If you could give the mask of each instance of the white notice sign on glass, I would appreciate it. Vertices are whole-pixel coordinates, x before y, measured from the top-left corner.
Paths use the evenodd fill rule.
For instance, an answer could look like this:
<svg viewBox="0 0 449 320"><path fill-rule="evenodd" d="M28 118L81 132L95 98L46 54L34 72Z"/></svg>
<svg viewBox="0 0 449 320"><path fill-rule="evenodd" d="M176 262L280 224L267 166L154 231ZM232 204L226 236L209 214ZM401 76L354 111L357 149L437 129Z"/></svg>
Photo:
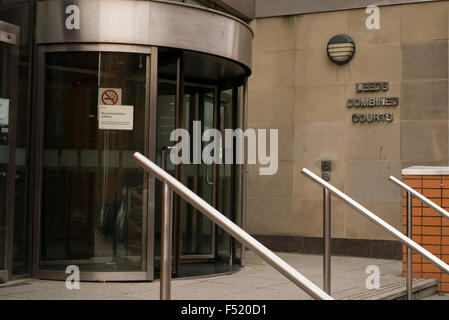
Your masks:
<svg viewBox="0 0 449 320"><path fill-rule="evenodd" d="M99 105L99 130L133 130L134 106L117 106L103 105Z"/></svg>
<svg viewBox="0 0 449 320"><path fill-rule="evenodd" d="M0 98L0 125L7 126L9 125L9 99L6 99Z"/></svg>

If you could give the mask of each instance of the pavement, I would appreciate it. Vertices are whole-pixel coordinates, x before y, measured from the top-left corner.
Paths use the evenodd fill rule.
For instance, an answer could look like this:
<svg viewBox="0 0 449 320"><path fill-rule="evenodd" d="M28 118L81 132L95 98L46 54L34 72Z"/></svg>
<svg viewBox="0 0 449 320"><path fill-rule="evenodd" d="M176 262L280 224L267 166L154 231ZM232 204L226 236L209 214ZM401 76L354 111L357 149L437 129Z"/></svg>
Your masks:
<svg viewBox="0 0 449 320"><path fill-rule="evenodd" d="M246 268L232 274L190 279L177 279L172 281L172 299L177 300L306 300L311 298L299 288L293 284L273 268L251 252L247 252ZM103 283L81 282L79 290L67 290L64 281L51 281L32 279L25 279L0 285L0 300L135 300L159 300L159 281L132 283ZM369 276L366 272L367 266L377 266L380 271L380 285L401 277L402 261L395 260L334 256L332 260L332 296L336 298L347 296L361 290L366 290L366 281ZM320 287L322 287L322 255L307 255L292 253L277 253L280 257ZM437 294L426 299L449 300L449 294Z"/></svg>

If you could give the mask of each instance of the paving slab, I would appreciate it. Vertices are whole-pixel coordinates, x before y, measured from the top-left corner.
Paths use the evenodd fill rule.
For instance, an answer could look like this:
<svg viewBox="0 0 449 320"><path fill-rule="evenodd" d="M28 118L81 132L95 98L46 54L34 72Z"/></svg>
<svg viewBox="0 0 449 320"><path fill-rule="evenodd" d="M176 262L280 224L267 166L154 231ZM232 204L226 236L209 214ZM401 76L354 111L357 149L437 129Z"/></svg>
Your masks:
<svg viewBox="0 0 449 320"><path fill-rule="evenodd" d="M246 267L239 271L229 275L221 275L202 278L176 279L172 281L172 298L178 300L303 300L311 298L268 264L251 252L247 252ZM159 300L159 281L131 283L102 283L82 282L80 290L67 290L64 281L49 281L33 279L29 279L0 285L0 300L30 299L49 300L57 299L70 300ZM368 266L378 266L381 274L380 281L388 284L395 279L400 279L402 268L402 261L392 260L334 256L332 260L332 296L340 297L366 289L365 281L369 275L365 271ZM322 255L306 255L294 253L278 253L279 256L321 288L322 284ZM438 295L434 298L446 297Z"/></svg>

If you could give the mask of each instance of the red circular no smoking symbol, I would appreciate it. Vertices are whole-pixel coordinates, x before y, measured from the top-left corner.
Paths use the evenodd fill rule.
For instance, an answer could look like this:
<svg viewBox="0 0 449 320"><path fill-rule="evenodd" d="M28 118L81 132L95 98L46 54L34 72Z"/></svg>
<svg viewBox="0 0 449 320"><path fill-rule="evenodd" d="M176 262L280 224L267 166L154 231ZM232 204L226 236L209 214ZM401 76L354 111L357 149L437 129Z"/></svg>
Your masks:
<svg viewBox="0 0 449 320"><path fill-rule="evenodd" d="M119 96L117 92L113 90L109 89L110 90L107 90L102 93L101 100L104 105L116 105L118 102Z"/></svg>

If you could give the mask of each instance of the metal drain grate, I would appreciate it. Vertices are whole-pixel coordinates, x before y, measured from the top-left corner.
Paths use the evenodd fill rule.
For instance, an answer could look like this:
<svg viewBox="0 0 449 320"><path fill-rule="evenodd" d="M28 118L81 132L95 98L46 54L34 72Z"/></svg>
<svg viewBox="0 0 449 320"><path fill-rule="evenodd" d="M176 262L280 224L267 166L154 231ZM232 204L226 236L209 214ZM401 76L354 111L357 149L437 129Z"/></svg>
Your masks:
<svg viewBox="0 0 449 320"><path fill-rule="evenodd" d="M406 295L406 278L396 278L394 279L389 279L383 282L382 286L378 289L371 290L367 289L347 295L335 296L336 299L341 300L391 300L396 299L402 297ZM433 279L413 279L413 293L418 292L437 285L437 280Z"/></svg>

